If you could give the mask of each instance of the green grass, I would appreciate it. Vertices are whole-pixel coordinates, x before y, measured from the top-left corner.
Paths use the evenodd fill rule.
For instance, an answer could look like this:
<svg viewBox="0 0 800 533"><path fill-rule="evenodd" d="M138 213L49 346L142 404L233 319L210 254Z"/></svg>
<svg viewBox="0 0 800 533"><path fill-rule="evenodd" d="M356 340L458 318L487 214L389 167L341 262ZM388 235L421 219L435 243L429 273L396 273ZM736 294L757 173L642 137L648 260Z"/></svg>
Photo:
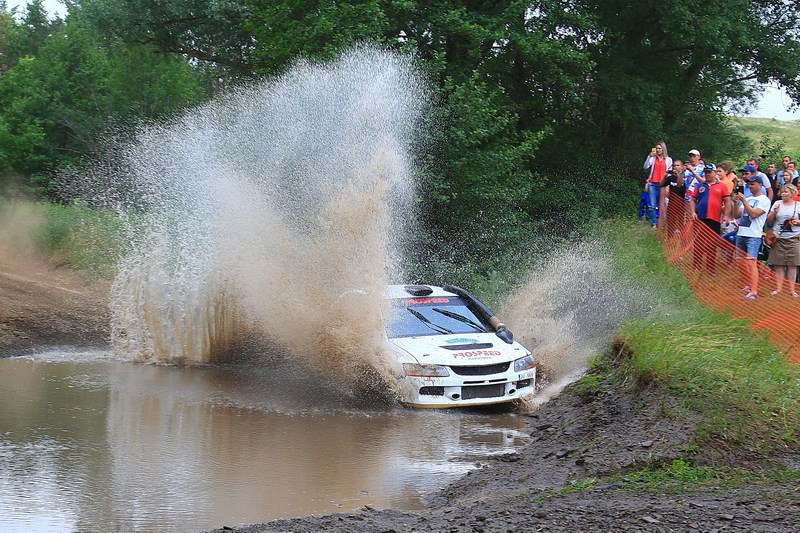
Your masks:
<svg viewBox="0 0 800 533"><path fill-rule="evenodd" d="M606 225L606 236L614 251L613 260L621 277L633 283L646 282L652 289L653 312L630 319L620 325L615 344L629 355L620 371L629 373L632 381L642 386L654 383L667 387L690 408L702 414L705 420L696 436L698 444L732 451L741 456L751 454L763 455L800 450L800 367L789 363L785 357L761 335L749 329L748 322L708 310L697 301L680 273L666 262L662 246L651 229L632 221L615 221Z"/></svg>
<svg viewBox="0 0 800 533"><path fill-rule="evenodd" d="M732 122L745 136L753 140L758 149L764 148L761 144L766 135L770 137L775 145L783 144L786 153L779 153L774 161L770 157L770 162L775 162L781 170L780 157L787 154L792 156L794 160L800 159L800 120L784 121L767 118L741 117L732 117Z"/></svg>
<svg viewBox="0 0 800 533"><path fill-rule="evenodd" d="M670 463L653 468L647 468L620 476L618 481L622 487L630 490L652 492L676 492L694 489L705 486L733 486L763 482L791 482L800 480L800 472L790 470L783 468L766 471L755 471L738 468L702 466L694 466L682 459L676 459Z"/></svg>
<svg viewBox="0 0 800 533"><path fill-rule="evenodd" d="M54 266L67 266L88 275L111 279L115 274L121 243L121 225L119 219L111 212L93 209L81 204L61 205L44 202L13 201L0 199L0 224L5 229L0 236L0 244L4 244L8 249L22 253L32 253L45 257Z"/></svg>

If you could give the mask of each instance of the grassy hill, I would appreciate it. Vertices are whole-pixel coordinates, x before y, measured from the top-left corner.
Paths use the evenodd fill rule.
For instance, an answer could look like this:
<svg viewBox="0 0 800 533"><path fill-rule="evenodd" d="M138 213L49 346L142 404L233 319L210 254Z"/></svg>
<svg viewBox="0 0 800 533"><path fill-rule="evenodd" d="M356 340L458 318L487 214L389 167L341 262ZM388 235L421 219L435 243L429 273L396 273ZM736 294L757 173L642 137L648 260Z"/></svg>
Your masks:
<svg viewBox="0 0 800 533"><path fill-rule="evenodd" d="M779 142L782 140L788 154L792 156L794 160L800 159L800 120L788 121L783 121L771 118L739 117L732 117L733 124L741 127L744 134L755 142L758 148L764 135L769 135L773 140Z"/></svg>

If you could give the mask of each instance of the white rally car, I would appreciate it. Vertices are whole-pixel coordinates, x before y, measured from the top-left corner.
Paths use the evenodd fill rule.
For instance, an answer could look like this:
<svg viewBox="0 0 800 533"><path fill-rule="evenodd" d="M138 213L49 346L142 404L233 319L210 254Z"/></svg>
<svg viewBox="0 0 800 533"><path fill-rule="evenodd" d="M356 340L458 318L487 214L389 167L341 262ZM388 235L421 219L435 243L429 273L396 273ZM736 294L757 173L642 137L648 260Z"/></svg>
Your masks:
<svg viewBox="0 0 800 533"><path fill-rule="evenodd" d="M465 290L449 285L438 287L423 285L392 285L387 287L384 297L388 305L386 325L388 346L400 374L401 402L414 407L433 408L475 406L511 402L534 394L536 370L532 354L512 338L511 334L486 306Z"/></svg>

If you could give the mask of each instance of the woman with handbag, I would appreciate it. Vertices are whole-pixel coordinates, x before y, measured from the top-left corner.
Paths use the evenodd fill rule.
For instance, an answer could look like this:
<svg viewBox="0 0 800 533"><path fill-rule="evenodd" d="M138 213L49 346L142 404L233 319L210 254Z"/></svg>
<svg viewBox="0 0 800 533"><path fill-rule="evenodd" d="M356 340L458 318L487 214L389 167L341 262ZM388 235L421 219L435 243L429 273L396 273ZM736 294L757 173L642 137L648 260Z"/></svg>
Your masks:
<svg viewBox="0 0 800 533"><path fill-rule="evenodd" d="M795 287L798 266L800 266L800 203L793 198L797 195L797 189L794 185L786 184L779 191L780 199L774 203L767 217L767 223L772 223L774 233L777 238L770 249L768 263L774 265L777 276L776 290L771 293L775 295L780 294L785 280L787 280L789 292L793 297L798 297Z"/></svg>

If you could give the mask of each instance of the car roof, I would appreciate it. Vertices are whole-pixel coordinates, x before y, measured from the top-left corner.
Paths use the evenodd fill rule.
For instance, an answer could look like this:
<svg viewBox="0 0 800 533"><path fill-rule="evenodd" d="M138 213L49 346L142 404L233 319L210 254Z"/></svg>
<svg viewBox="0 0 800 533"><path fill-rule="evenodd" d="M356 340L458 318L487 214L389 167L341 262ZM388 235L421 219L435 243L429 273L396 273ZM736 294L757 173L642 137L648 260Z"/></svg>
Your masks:
<svg viewBox="0 0 800 533"><path fill-rule="evenodd" d="M418 297L428 297L451 296L457 296L456 294L446 291L441 287L430 285L387 285L383 296L387 299Z"/></svg>

